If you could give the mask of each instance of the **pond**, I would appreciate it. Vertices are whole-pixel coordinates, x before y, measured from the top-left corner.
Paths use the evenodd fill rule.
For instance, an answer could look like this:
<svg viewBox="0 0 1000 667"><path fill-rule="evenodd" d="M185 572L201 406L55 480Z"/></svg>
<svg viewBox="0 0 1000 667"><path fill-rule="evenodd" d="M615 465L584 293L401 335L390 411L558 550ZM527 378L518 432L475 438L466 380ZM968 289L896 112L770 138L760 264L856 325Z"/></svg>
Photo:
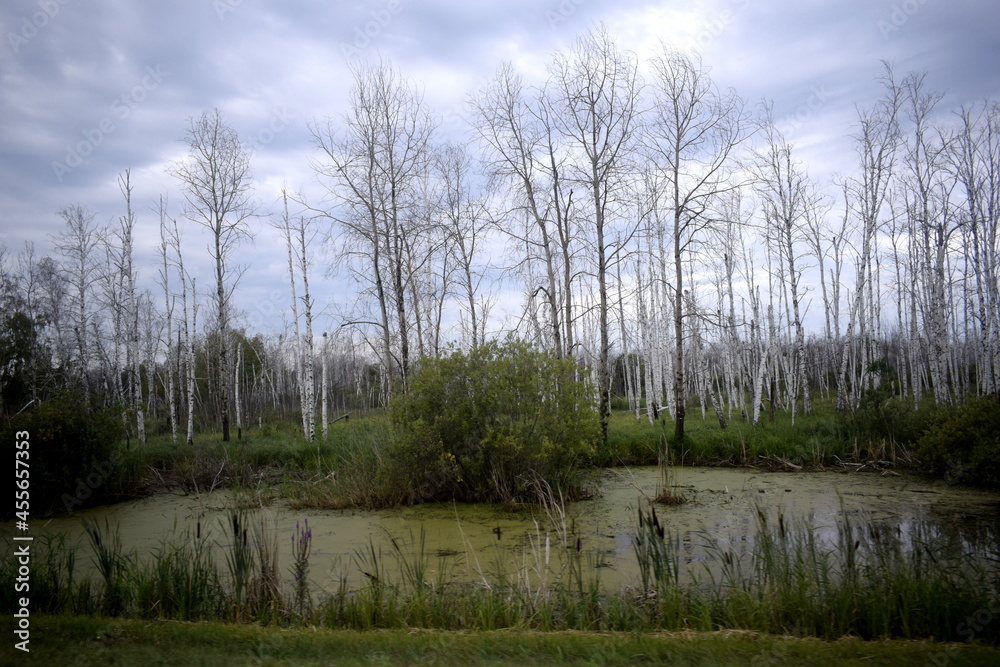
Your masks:
<svg viewBox="0 0 1000 667"><path fill-rule="evenodd" d="M607 591L637 584L639 573L633 548L638 512L656 492L661 475L656 467L610 469L599 472L599 495L546 510L539 506L509 512L489 505L433 504L386 510L293 510L280 500L254 513L277 533L281 571L288 577L296 523L308 519L313 536L310 578L316 588L331 592L343 581L353 588L363 581L358 553L379 553L391 573L400 554L409 561L424 553L429 581L516 581L558 577L575 562L586 580L596 577ZM995 554L1000 532L1000 494L961 487L914 476L860 472L761 472L751 468L671 468L672 489L688 501L680 505L657 505L657 515L668 533L676 535L680 549L678 556L692 573L711 570L722 549L741 554L753 550L760 512L774 521L780 512L786 524L806 526L824 542L836 542L838 524L847 516L857 527L868 523L908 535L933 533L951 536L962 544L987 543ZM36 523L36 532L65 532L82 547L81 569L90 567L89 549L81 518L117 521L125 548L148 558L164 540L180 541L185 530L202 530L223 547L228 534L223 528L231 498L225 491L195 496L164 494ZM224 548L215 553L222 560Z"/></svg>

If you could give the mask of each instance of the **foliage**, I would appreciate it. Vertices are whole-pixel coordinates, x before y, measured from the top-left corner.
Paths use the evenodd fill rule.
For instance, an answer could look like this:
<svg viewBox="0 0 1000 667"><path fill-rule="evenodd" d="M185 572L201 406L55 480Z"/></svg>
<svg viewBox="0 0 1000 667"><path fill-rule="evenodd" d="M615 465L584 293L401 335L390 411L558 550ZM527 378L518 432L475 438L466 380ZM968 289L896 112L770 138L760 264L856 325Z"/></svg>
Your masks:
<svg viewBox="0 0 1000 667"><path fill-rule="evenodd" d="M21 312L14 312L5 316L0 322L0 410L7 412L14 412L29 401L31 378L28 373L37 349L35 327L30 318Z"/></svg>
<svg viewBox="0 0 1000 667"><path fill-rule="evenodd" d="M574 471L591 450L600 433L592 395L579 368L572 360L560 359L522 343L490 343L466 353L458 351L445 358L422 360L411 380L408 392L395 398L389 408L401 435L392 455L388 473L408 489L410 502L452 499L468 501L510 502L534 499L537 479L545 480L551 487L570 491L574 486Z"/></svg>
<svg viewBox="0 0 1000 667"><path fill-rule="evenodd" d="M934 473L944 475L952 481L1000 487L1000 401L994 396L975 399L953 409L919 440L919 454L926 464Z"/></svg>
<svg viewBox="0 0 1000 667"><path fill-rule="evenodd" d="M862 445L869 445L884 442L908 445L914 444L920 439L935 417L937 407L930 404L915 407L912 399L905 400L899 397L892 382L895 372L885 359L881 359L870 363L868 370L878 378L874 386L865 388L861 394L858 406L852 410L841 413L838 418L845 435L850 440Z"/></svg>
<svg viewBox="0 0 1000 667"><path fill-rule="evenodd" d="M42 403L35 410L17 415L5 424L0 435L9 448L14 449L15 434L23 434L16 439L21 442L25 433L30 444L30 497L32 514L37 515L61 511L74 511L107 495L117 477L121 454L119 447L124 431L120 412L110 408L88 411L79 395L69 392Z"/></svg>

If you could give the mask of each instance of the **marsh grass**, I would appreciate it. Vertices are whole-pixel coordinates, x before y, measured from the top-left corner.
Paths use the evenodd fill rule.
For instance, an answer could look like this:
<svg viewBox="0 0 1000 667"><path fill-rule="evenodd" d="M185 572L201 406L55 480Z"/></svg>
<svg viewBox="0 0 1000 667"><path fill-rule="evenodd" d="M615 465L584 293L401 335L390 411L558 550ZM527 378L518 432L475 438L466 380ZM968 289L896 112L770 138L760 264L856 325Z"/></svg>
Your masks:
<svg viewBox="0 0 1000 667"><path fill-rule="evenodd" d="M243 510L230 510L227 517L218 519L224 532L228 532L227 540L221 545L225 551L225 558L235 599L235 612L238 621L246 611L249 583L254 566L254 549L248 538L249 531L246 514Z"/></svg>
<svg viewBox="0 0 1000 667"><path fill-rule="evenodd" d="M83 520L84 528L93 550L93 561L104 582L103 596L99 607L102 613L111 616L119 615L128 605L129 588L126 582L126 574L135 562L134 553L124 554L120 531L117 524L112 525L106 517L103 530L96 520Z"/></svg>
<svg viewBox="0 0 1000 667"><path fill-rule="evenodd" d="M362 419L340 422L331 426L331 449L307 477L286 480L282 487L282 493L293 509L341 509L359 507L391 507L405 504L407 484L392 476L393 467L387 464L396 435L393 425L386 415L376 414Z"/></svg>
<svg viewBox="0 0 1000 667"><path fill-rule="evenodd" d="M666 505L679 505L687 502L687 498L679 491L672 473L673 461L671 456L669 439L662 433L661 440L662 453L658 461L659 478L654 497L655 502Z"/></svg>
<svg viewBox="0 0 1000 667"><path fill-rule="evenodd" d="M854 635L867 639L887 637L931 637L941 640L955 640L972 618L982 617L983 610L997 610L999 598L996 544L965 544L918 521L904 529L856 521L843 511L830 538L809 523L788 521L783 514L757 507L752 550L739 552L704 534L704 546L721 566L717 573L706 568L702 585L680 586L681 565L679 536L666 531L656 517L655 508L639 511L640 526L635 542L648 612L668 622L682 611L696 617L692 609L711 610L703 620L715 627L735 627L776 633L827 638ZM987 634L994 643L1000 636L1000 622L992 613Z"/></svg>
<svg viewBox="0 0 1000 667"><path fill-rule="evenodd" d="M135 612L142 618L165 618L183 620L201 620L219 617L223 586L207 535L201 535L200 522L193 536L189 528L178 536L175 525L172 538L163 538L150 559L137 565L130 578L135 592Z"/></svg>
<svg viewBox="0 0 1000 667"><path fill-rule="evenodd" d="M277 523L268 524L267 514L261 514L256 522L252 523L252 532L255 549L256 576L250 580L250 595L255 605L257 619L278 620L285 614L279 566ZM305 562L308 563L308 552L305 553Z"/></svg>
<svg viewBox="0 0 1000 667"><path fill-rule="evenodd" d="M1000 557L995 540L975 544L919 521L892 529L843 513L828 525L789 520L782 512L758 507L753 530L744 539L731 542L705 532L685 535L669 530L658 517L655 503L639 507L633 549L641 573L635 585L616 591L603 590L597 575L583 575L589 554L555 493L540 501L535 528L514 554L497 546L467 559L480 576L472 583L457 580L442 570L433 576L423 534L393 536L386 551L371 541L347 564L365 577L361 585L350 586L346 567L331 591L306 604L294 591L285 596L277 579L279 563L272 543L257 537L253 516L233 514L222 524L223 540L186 532L164 541L149 560L122 553L115 526L88 524L89 546L98 567L98 583L85 579L71 583L80 548L57 537L40 543L36 559L40 582L32 595L33 605L52 614L100 614L126 617L274 623L362 629L415 628L458 630L583 630L587 631L738 630L830 639L842 637L999 641L1000 633ZM16 570L5 558L0 568L1 590L11 591ZM690 561L688 545L700 540L709 561ZM292 571L309 572L311 552L304 548ZM0 596L9 612L15 603L9 593Z"/></svg>
<svg viewBox="0 0 1000 667"><path fill-rule="evenodd" d="M296 529L291 538L294 563L292 568L295 590L295 605L300 618L306 618L311 613L312 605L312 599L309 587L309 563L312 546L312 533L306 518L304 526L297 522ZM277 578L277 553L275 548L273 552L273 566L267 572L268 580L272 575Z"/></svg>
<svg viewBox="0 0 1000 667"><path fill-rule="evenodd" d="M344 420L330 425L328 441L305 442L293 422L276 422L257 428L248 428L242 439L225 443L218 433L200 433L196 437L194 446L174 445L166 435L153 436L144 447L134 447L122 452L116 471L116 484L119 495L140 495L158 490L178 488L191 493L200 493L219 488L235 488L245 509L268 505L273 499L281 482L322 478L345 469L358 462L378 463L383 449L393 438L388 418L375 411L361 419Z"/></svg>
<svg viewBox="0 0 1000 667"><path fill-rule="evenodd" d="M41 558L34 560L31 585L34 592L47 604L37 611L50 613L63 606L72 609L77 609L76 598L90 600L89 590L81 590L81 586L75 582L77 550L69 546L65 534L39 536L35 552L41 554Z"/></svg>

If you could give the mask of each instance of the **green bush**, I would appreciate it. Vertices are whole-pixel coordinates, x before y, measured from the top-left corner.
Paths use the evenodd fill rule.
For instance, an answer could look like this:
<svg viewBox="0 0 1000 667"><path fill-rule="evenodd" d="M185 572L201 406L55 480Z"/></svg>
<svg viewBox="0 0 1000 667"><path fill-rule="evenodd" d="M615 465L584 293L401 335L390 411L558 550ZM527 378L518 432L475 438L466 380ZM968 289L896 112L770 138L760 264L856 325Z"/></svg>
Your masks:
<svg viewBox="0 0 1000 667"><path fill-rule="evenodd" d="M28 441L29 500L32 516L57 512L74 511L99 499L107 494L117 474L121 458L119 446L124 433L120 413L109 409L88 412L81 397L69 393L44 402L34 410L17 415L4 425L2 436L9 451L14 451L16 442Z"/></svg>
<svg viewBox="0 0 1000 667"><path fill-rule="evenodd" d="M560 360L522 343L488 344L466 353L456 352L447 358L422 360L406 391L391 402L390 411L400 436L392 451L387 473L407 492L409 502L452 500L512 503L533 498L538 478L570 494L574 490L576 465L590 453L601 432L592 394L579 368L572 360Z"/></svg>
<svg viewBox="0 0 1000 667"><path fill-rule="evenodd" d="M954 409L929 430L919 441L919 455L933 472L944 476L950 480L986 486L1000 486L1000 401L995 396L973 399Z"/></svg>

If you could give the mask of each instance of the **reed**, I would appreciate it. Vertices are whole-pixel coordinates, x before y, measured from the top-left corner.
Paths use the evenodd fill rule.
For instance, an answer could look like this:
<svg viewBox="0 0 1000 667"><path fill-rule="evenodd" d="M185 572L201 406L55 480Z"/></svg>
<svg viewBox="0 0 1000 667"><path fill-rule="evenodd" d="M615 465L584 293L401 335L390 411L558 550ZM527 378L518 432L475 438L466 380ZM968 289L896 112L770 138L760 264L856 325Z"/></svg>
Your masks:
<svg viewBox="0 0 1000 667"><path fill-rule="evenodd" d="M255 564L254 551L253 547L249 540L249 530L246 512L238 509L229 510L227 518L219 520L224 533L228 533L226 541L221 545L225 552L225 558L234 597L234 612L236 620L242 619L248 611L248 592L250 580Z"/></svg>
<svg viewBox="0 0 1000 667"><path fill-rule="evenodd" d="M276 621L284 616L284 606L279 565L277 528L274 524L269 526L266 515L262 514L257 522L252 524L254 545L256 549L255 561L257 566L256 575L251 581L250 595L253 600L257 618L261 620ZM311 530L308 536L311 542Z"/></svg>
<svg viewBox="0 0 1000 667"><path fill-rule="evenodd" d="M201 535L200 523L193 536L189 529L178 535L175 527L171 537L163 539L148 561L137 564L130 573L129 580L135 594L135 613L144 618L165 618L183 620L205 620L217 618L224 603L225 592L207 535Z"/></svg>
<svg viewBox="0 0 1000 667"><path fill-rule="evenodd" d="M729 543L707 533L682 535L666 528L653 503L639 507L633 549L641 573L636 585L617 591L603 590L596 576L588 579L579 574L586 552L578 548L572 522L553 493L545 516L514 559L497 547L493 568L478 568L479 580L472 583L454 581L443 572L432 578L423 534L395 537L385 553L372 540L348 563L365 577L361 586L351 587L344 571L333 591L312 598L314 591L300 586L307 581L312 559L309 527L304 522L296 529L292 588L286 596L280 586L273 530L261 519L234 512L222 526L225 539L217 543L200 530L171 535L147 560L124 554L116 526L89 523L86 528L101 583L80 577L75 565L81 548L54 537L38 546L32 604L50 614L99 614L123 617L282 623L358 629L397 628L625 631L734 629L828 639L850 636L866 639L893 638L996 642L1000 637L1000 560L995 539L975 544L919 521L897 530L842 514L828 527L804 520L789 520L781 511L758 507L754 526L744 541ZM700 541L716 565L684 559L684 542ZM16 572L9 564L0 564L0 590L12 591ZM4 612L16 611L11 595L0 594ZM225 558L217 558L212 546L223 549Z"/></svg>
<svg viewBox="0 0 1000 667"><path fill-rule="evenodd" d="M297 521L296 529L291 538L294 563L292 568L294 577L295 605L300 618L306 618L312 609L312 598L310 592L308 577L309 569L309 562L312 546L312 532L306 519L303 527ZM275 551L274 562L274 572L277 568L277 556Z"/></svg>
<svg viewBox="0 0 1000 667"><path fill-rule="evenodd" d="M104 581L103 597L100 606L102 613L111 616L119 615L128 605L129 588L126 584L126 576L130 568L135 562L132 554L124 554L119 526L105 518L103 530L97 521L84 520L84 527L94 553L92 559Z"/></svg>

